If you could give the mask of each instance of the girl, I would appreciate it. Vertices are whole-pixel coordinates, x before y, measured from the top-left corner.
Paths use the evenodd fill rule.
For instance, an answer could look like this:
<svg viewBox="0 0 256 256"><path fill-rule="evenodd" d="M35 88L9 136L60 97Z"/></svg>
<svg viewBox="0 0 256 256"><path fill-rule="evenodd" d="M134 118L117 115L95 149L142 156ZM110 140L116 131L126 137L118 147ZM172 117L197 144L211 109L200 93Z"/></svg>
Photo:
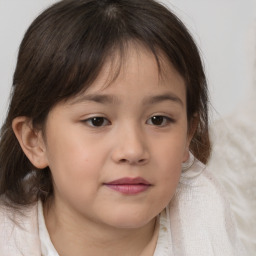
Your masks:
<svg viewBox="0 0 256 256"><path fill-rule="evenodd" d="M13 90L9 111L1 132L0 157L0 189L1 199L0 222L0 255L42 255L46 256L81 255L167 256L172 255L242 255L242 250L236 236L227 202L222 198L221 191L204 166L210 154L207 113L207 90L204 72L196 45L180 20L166 8L152 0L64 0L54 5L41 14L30 26L21 44L13 84Z"/></svg>

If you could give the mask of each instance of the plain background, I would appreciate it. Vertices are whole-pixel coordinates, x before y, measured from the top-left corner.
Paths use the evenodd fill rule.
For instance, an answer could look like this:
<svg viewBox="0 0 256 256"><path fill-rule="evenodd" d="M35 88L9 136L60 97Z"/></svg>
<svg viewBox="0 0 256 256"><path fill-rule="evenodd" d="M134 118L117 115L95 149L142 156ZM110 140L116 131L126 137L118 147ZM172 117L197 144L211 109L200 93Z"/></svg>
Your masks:
<svg viewBox="0 0 256 256"><path fill-rule="evenodd" d="M209 88L212 108L210 113L212 121L232 113L237 106L246 99L253 85L254 42L255 38L254 34L256 15L256 0L160 0L175 12L188 27L195 39L200 49L208 79ZM55 0L0 0L0 123L3 122L7 108L9 95L12 82L12 77L15 67L19 45L26 30L35 17L44 9L55 2Z"/></svg>

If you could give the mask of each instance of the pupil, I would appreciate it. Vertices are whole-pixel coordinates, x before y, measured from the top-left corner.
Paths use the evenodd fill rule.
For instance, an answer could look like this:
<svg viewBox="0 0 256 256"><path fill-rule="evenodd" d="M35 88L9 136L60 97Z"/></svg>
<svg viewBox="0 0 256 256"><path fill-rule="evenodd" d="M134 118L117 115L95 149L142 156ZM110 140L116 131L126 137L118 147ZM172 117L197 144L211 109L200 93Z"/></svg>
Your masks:
<svg viewBox="0 0 256 256"><path fill-rule="evenodd" d="M152 117L152 123L155 125L161 125L163 122L163 117L161 116L156 116Z"/></svg>
<svg viewBox="0 0 256 256"><path fill-rule="evenodd" d="M104 122L104 119L99 117L96 117L92 119L92 124L95 126L102 126Z"/></svg>

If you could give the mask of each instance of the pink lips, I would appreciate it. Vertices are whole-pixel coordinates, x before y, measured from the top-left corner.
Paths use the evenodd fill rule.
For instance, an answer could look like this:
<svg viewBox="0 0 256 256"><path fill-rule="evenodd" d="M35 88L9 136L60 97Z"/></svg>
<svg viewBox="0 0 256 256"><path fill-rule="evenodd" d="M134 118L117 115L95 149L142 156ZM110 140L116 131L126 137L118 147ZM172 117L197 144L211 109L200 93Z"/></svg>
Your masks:
<svg viewBox="0 0 256 256"><path fill-rule="evenodd" d="M132 195L138 194L147 190L151 185L149 182L144 179L140 177L132 178L124 177L126 178L123 178L106 183L103 184L113 190L114 190L123 194Z"/></svg>

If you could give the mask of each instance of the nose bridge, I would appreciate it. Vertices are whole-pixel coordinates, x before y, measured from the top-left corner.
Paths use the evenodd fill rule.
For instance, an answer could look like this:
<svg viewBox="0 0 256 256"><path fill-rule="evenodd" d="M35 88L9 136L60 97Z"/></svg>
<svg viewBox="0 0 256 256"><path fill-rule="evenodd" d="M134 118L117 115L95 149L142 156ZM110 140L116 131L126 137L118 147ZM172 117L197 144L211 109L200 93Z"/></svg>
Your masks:
<svg viewBox="0 0 256 256"><path fill-rule="evenodd" d="M116 147L114 151L114 155L115 161L122 162L124 162L136 164L140 164L144 163L148 160L149 154L147 146L146 137L142 127L137 123L136 122L126 121L123 125L118 128L118 131L116 131L117 140Z"/></svg>

